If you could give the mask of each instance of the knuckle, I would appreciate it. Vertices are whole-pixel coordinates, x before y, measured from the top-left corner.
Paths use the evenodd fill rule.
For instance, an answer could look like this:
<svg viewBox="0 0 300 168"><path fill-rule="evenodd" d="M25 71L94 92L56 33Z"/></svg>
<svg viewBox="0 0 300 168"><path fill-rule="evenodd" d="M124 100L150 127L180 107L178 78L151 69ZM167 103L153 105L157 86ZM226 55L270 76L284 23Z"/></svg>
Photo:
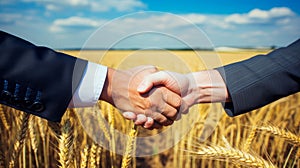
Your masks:
<svg viewBox="0 0 300 168"><path fill-rule="evenodd" d="M150 109L152 107L153 103L150 101L146 99L144 102L144 108L146 109Z"/></svg>
<svg viewBox="0 0 300 168"><path fill-rule="evenodd" d="M180 107L182 103L182 99L180 98L174 98L174 102L176 102L174 104L176 108Z"/></svg>
<svg viewBox="0 0 300 168"><path fill-rule="evenodd" d="M162 117L162 120L161 118L160 123L164 124L168 122L168 119L166 117Z"/></svg>
<svg viewBox="0 0 300 168"><path fill-rule="evenodd" d="M177 113L177 109L176 111L175 109L171 111L168 116L169 118L173 118L176 117Z"/></svg>

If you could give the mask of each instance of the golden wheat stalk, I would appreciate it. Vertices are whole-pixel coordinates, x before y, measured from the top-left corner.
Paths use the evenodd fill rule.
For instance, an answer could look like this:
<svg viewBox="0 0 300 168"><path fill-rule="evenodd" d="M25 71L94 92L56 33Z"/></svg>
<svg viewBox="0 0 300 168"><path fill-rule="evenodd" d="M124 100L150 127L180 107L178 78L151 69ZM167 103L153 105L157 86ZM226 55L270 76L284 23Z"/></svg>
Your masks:
<svg viewBox="0 0 300 168"><path fill-rule="evenodd" d="M39 130L39 134L43 141L45 141L46 137L47 127L45 120L39 117L34 118L37 120L38 130Z"/></svg>
<svg viewBox="0 0 300 168"><path fill-rule="evenodd" d="M4 153L2 147L2 143L0 139L0 168L5 168L6 167Z"/></svg>
<svg viewBox="0 0 300 168"><path fill-rule="evenodd" d="M60 135L61 135L61 124L56 122L48 121L48 127L50 128L52 135L54 135L56 137Z"/></svg>
<svg viewBox="0 0 300 168"><path fill-rule="evenodd" d="M44 157L42 157L45 167L46 168L48 168L49 164L49 153L48 155L49 150L48 145L47 147L48 141L50 139L46 139L46 135L49 135L47 134L48 130L47 132L48 129L47 122L46 120L39 117L36 117L38 128L40 137L41 137L41 139L40 143L42 143L43 149L43 153Z"/></svg>
<svg viewBox="0 0 300 168"><path fill-rule="evenodd" d="M253 126L251 129L251 130L248 137L245 142L243 148L245 152L249 152L250 150L251 145L255 137L256 133L257 127Z"/></svg>
<svg viewBox="0 0 300 168"><path fill-rule="evenodd" d="M121 167L123 168L127 168L131 166L130 165L132 160L133 151L136 138L138 131L137 132L137 127L135 124L132 129L130 131L129 135L129 139L127 140L125 152L123 156L122 163Z"/></svg>
<svg viewBox="0 0 300 168"><path fill-rule="evenodd" d="M20 121L20 131L18 133L16 141L14 144L12 153L10 159L9 163L9 167L13 168L15 165L18 159L18 157L22 148L24 144L24 141L26 137L26 135L28 128L28 123L30 115L31 114L25 113L24 112L21 116Z"/></svg>
<svg viewBox="0 0 300 168"><path fill-rule="evenodd" d="M88 161L89 147L87 144L81 152L81 155L80 168L86 168L87 166Z"/></svg>
<svg viewBox="0 0 300 168"><path fill-rule="evenodd" d="M35 128L36 127L35 122L34 123L35 117L33 116L31 116L29 122L28 131L29 129L29 134L31 145L31 147L34 152L35 159L36 165L37 168L39 167L38 152L38 147L37 134Z"/></svg>
<svg viewBox="0 0 300 168"><path fill-rule="evenodd" d="M89 168L96 168L96 159L97 155L96 157L97 153L97 150L98 146L94 143L93 143L90 149L89 158Z"/></svg>
<svg viewBox="0 0 300 168"><path fill-rule="evenodd" d="M103 116L101 115L103 114L99 114L99 115L98 119L100 128L103 132L104 136L108 141L111 140L111 135L108 128L106 127L105 122L106 122Z"/></svg>
<svg viewBox="0 0 300 168"><path fill-rule="evenodd" d="M68 168L72 166L72 162L73 150L74 136L73 134L74 130L70 120L66 120L61 129L61 135L60 135L58 140L59 144L58 143L59 150L58 154L59 156L59 160L60 166L58 167L64 168Z"/></svg>
<svg viewBox="0 0 300 168"><path fill-rule="evenodd" d="M100 164L102 151L101 143L98 147L97 151L96 162L96 166L99 167L100 167Z"/></svg>
<svg viewBox="0 0 300 168"><path fill-rule="evenodd" d="M112 105L108 105L107 107L108 115L108 119L110 127L110 129L109 127L111 137L110 142L110 149L111 147L110 154L110 158L112 166L112 167L116 167L116 152L115 135L115 111L113 106Z"/></svg>
<svg viewBox="0 0 300 168"><path fill-rule="evenodd" d="M270 126L270 125L268 126L264 126L256 128L258 129L258 130L267 132L284 139L293 144L297 146L299 146L300 144L300 137L291 132L287 130L282 129L274 126Z"/></svg>
<svg viewBox="0 0 300 168"><path fill-rule="evenodd" d="M269 168L274 168L275 166L271 163L258 156L253 155L249 153L233 148L227 148L215 145L216 146L197 146L194 151L191 151L185 150L187 153L194 157L209 158L216 160L221 160L226 161L227 158L230 162L231 162L237 165L242 165L248 167Z"/></svg>
<svg viewBox="0 0 300 168"><path fill-rule="evenodd" d="M4 110L1 104L0 107L0 118L2 122L5 129L8 130L10 129L10 125L8 123L6 116L4 112Z"/></svg>

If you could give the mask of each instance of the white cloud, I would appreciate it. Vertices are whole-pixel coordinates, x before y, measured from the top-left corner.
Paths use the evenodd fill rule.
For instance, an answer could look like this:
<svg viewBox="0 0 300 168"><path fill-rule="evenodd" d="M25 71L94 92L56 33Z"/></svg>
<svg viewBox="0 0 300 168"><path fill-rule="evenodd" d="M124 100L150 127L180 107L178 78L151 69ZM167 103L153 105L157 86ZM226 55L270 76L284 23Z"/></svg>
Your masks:
<svg viewBox="0 0 300 168"><path fill-rule="evenodd" d="M239 24L243 24L262 23L267 23L273 20L273 19L277 19L285 17L289 17L295 15L293 11L291 9L284 7L275 7L269 10L254 9L249 12L250 13L240 14L234 14L230 15L225 18L225 22L230 23Z"/></svg>
<svg viewBox="0 0 300 168"><path fill-rule="evenodd" d="M17 21L18 20L22 19L24 17L20 14L14 13L0 13L0 19L1 17L0 21L6 23L13 23Z"/></svg>
<svg viewBox="0 0 300 168"><path fill-rule="evenodd" d="M248 16L249 15L241 14L233 14L225 18L225 22L229 23L242 24L247 24L251 22Z"/></svg>
<svg viewBox="0 0 300 168"><path fill-rule="evenodd" d="M244 16L248 18L252 18L256 19L254 18L261 19L266 19L270 18L270 12L268 11L258 9L255 9L251 10L248 14L244 15Z"/></svg>
<svg viewBox="0 0 300 168"><path fill-rule="evenodd" d="M272 8L269 13L270 16L273 17L277 17L292 16L296 14L290 9L286 7L274 7L276 8Z"/></svg>
<svg viewBox="0 0 300 168"><path fill-rule="evenodd" d="M210 38L217 46L221 45L244 46L264 46L279 45L298 34L299 17L292 12L287 12L288 10L279 8L281 12L274 14L277 9L276 7L268 11L253 10L246 14L220 15L209 15L193 13L189 14L175 15L157 12L146 14L137 14L121 17L114 20L106 28L106 23L110 20L100 20L82 17L73 17L55 20L50 27L50 31L54 33L60 32L71 33L74 27L81 28L78 30L89 30L91 33L99 27L105 25L101 29L101 36L92 43L92 48L100 47L105 48L118 41L117 37L124 37L124 42L118 43L116 47L134 47L143 46L145 47L153 45L154 46L168 47L181 44L169 42L168 34L180 40L187 41L198 48L206 44L199 44L199 39L206 39L205 35L198 32L194 29L195 24L206 33L208 38ZM260 25L256 24L264 22L267 20L270 26ZM236 24L243 24L246 26L236 26ZM87 37L87 31L85 35L80 37ZM284 31L289 28L292 31ZM253 21L254 18L259 21ZM84 33L78 32L79 35ZM289 27L286 26L288 22ZM273 33L275 32L282 32L280 33ZM233 20L235 24L232 24ZM148 33L148 35L142 35Z"/></svg>
<svg viewBox="0 0 300 168"><path fill-rule="evenodd" d="M136 8L144 8L145 6L145 4L140 1L136 0L121 0L123 1L117 0L103 0L99 2L97 1L95 1L92 7L93 10L98 11L102 11L94 7L97 6L105 6L109 9L116 9L118 11L130 11Z"/></svg>
<svg viewBox="0 0 300 168"><path fill-rule="evenodd" d="M60 9L57 5L52 4L48 4L45 6L47 10L52 11L56 11Z"/></svg>
<svg viewBox="0 0 300 168"><path fill-rule="evenodd" d="M200 14L188 14L184 15L180 15L191 22L195 24L200 24L204 23L207 19L208 18L204 15Z"/></svg>
<svg viewBox="0 0 300 168"><path fill-rule="evenodd" d="M100 25L104 23L102 20L92 20L94 19L80 17L74 16L75 17L71 17L64 19L58 19L54 21L50 28L50 31L53 32L60 32L64 30L64 28L69 27L69 28L72 27L92 27L96 28L100 26Z"/></svg>
<svg viewBox="0 0 300 168"><path fill-rule="evenodd" d="M116 41L115 36L122 36L126 37L131 34L140 38L133 38L138 41L130 40L122 43L122 48L131 47L135 45L147 46L154 45L163 47L165 46L169 47L178 44L168 38L168 34L176 36L176 38L191 42L197 47L202 47L199 43L199 39L204 38L195 31L195 25L202 29L215 44L217 46L224 45L237 46L278 45L276 46L284 45L296 38L300 36L300 17L290 9L285 7L281 7L268 10L254 9L246 13L237 13L229 15L216 15L196 13L190 13L178 15L180 17L174 17L175 15L158 12L152 12L152 14L143 15L143 12L129 15L116 19L100 38L104 40L94 42L95 46L106 46ZM91 10L104 11L114 10L108 13L121 14L116 11L130 10L136 8L143 8L144 4L136 0L126 0L122 1L110 0L59 0L25 0L36 2L45 6L50 15L47 15L39 10L33 11L26 10L9 13L0 13L0 20L1 28L10 32L16 32L28 38L33 37L33 41L51 46L60 48L69 47L80 47L95 30L111 20L105 20L106 14L100 14ZM132 33L144 31L155 32L146 36ZM80 11L82 6L88 8L89 12ZM63 8L73 10L70 12L62 12ZM157 32L162 32L162 34L154 34ZM74 12L74 16L70 16Z"/></svg>
<svg viewBox="0 0 300 168"><path fill-rule="evenodd" d="M253 37L257 38L258 37L262 37L266 35L268 35L263 31L257 30L259 31L250 31L246 34L242 34L238 36L245 39L253 38Z"/></svg>
<svg viewBox="0 0 300 168"><path fill-rule="evenodd" d="M39 3L45 5L46 9L51 10L60 8L62 6L68 6L79 7L88 8L94 11L100 12L104 12L112 10L122 11L131 11L137 8L145 8L146 6L144 3L139 0L89 0L23 0L23 2L34 2Z"/></svg>
<svg viewBox="0 0 300 168"><path fill-rule="evenodd" d="M276 22L277 25L285 25L291 22L292 20L289 18L284 18L282 19L281 19L277 21Z"/></svg>

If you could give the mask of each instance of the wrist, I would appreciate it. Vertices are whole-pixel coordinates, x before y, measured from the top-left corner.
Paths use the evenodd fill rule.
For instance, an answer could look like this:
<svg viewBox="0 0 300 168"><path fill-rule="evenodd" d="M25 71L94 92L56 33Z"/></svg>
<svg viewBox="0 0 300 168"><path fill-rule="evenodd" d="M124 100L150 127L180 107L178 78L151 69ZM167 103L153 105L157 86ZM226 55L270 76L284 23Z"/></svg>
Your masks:
<svg viewBox="0 0 300 168"><path fill-rule="evenodd" d="M194 78L194 85L197 95L195 95L195 99L196 103L203 103L220 102L224 102L229 100L229 98L227 88L225 83L218 71L214 70L205 70L207 71L203 71L192 73Z"/></svg>
<svg viewBox="0 0 300 168"><path fill-rule="evenodd" d="M113 105L114 105L114 103L112 97L112 84L113 76L115 72L115 70L111 68L108 68L105 81L104 84L103 89L99 98L99 100L102 100L107 102Z"/></svg>

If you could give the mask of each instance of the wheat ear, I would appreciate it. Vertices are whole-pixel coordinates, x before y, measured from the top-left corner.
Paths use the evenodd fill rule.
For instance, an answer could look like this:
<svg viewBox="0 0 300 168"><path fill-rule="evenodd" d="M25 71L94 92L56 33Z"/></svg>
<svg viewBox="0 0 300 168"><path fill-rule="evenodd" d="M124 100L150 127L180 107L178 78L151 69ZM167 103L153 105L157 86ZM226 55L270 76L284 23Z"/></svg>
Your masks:
<svg viewBox="0 0 300 168"><path fill-rule="evenodd" d="M4 153L2 147L2 143L0 139L0 168L5 168L6 167Z"/></svg>
<svg viewBox="0 0 300 168"><path fill-rule="evenodd" d="M89 148L89 147L87 144L82 151L81 154L80 168L81 167L82 168L86 168L87 166L88 161L87 163L88 160Z"/></svg>
<svg viewBox="0 0 300 168"><path fill-rule="evenodd" d="M6 115L5 115L3 107L0 105L0 118L2 122L5 129L8 130L10 129L10 127L7 120Z"/></svg>
<svg viewBox="0 0 300 168"><path fill-rule="evenodd" d="M20 120L20 131L18 133L16 142L14 144L12 153L10 159L9 163L9 167L15 167L15 163L16 163L18 159L17 159L23 146L25 138L26 138L26 134L28 129L28 123L30 114L26 113L23 113Z"/></svg>
<svg viewBox="0 0 300 168"><path fill-rule="evenodd" d="M74 128L73 128L71 123L70 120L66 120L61 129L61 136L60 134L58 141L59 141L58 148L59 146L59 151L58 156L59 154L59 159L60 167L62 168L66 168L71 167L72 163L73 150L74 134Z"/></svg>
<svg viewBox="0 0 300 168"><path fill-rule="evenodd" d="M248 137L247 138L243 147L245 152L249 152L250 150L251 145L255 137L257 129L256 128L258 127L253 126L251 129L251 130Z"/></svg>
<svg viewBox="0 0 300 168"><path fill-rule="evenodd" d="M37 121L38 128L39 132L39 134L42 140L45 141L46 137L46 134L45 134L47 131L47 125L44 119L43 119L39 117L35 118Z"/></svg>
<svg viewBox="0 0 300 168"><path fill-rule="evenodd" d="M219 146L200 146L195 148L198 151L186 151L194 157L210 158L216 160L222 160L226 161L226 159L230 160L233 163L237 165L243 165L247 167L269 168L274 168L275 166L262 158L237 149L231 148L227 148Z"/></svg>
<svg viewBox="0 0 300 168"><path fill-rule="evenodd" d="M133 151L136 138L138 131L137 132L137 127L135 124L132 129L130 131L129 135L129 139L127 140L125 152L123 156L122 163L121 167L123 168L127 168L131 166L130 165L132 160Z"/></svg>
<svg viewBox="0 0 300 168"><path fill-rule="evenodd" d="M31 143L32 150L34 151L36 166L37 168L39 167L38 152L38 146L37 135L35 127L36 126L34 120L35 119L34 116L31 116L29 121L29 125L28 127L29 131L29 135Z"/></svg>
<svg viewBox="0 0 300 168"><path fill-rule="evenodd" d="M49 132L46 130L48 130L47 121L39 117L38 117L36 118L39 132L39 134L41 138L43 149L43 153L44 157L42 157L45 167L46 168L48 168L49 162L49 156L48 158L49 154L48 153L49 149L47 147L47 143L48 139L46 139L46 135L49 135L45 133Z"/></svg>
<svg viewBox="0 0 300 168"><path fill-rule="evenodd" d="M300 144L300 137L291 132L287 130L282 129L274 126L264 126L256 128L261 131L264 131L270 133L274 135L282 138L297 146L299 146Z"/></svg>
<svg viewBox="0 0 300 168"><path fill-rule="evenodd" d="M99 167L100 167L100 163L101 159L102 149L101 144L98 146L97 152L96 156L97 154L96 159L96 166Z"/></svg>
<svg viewBox="0 0 300 168"><path fill-rule="evenodd" d="M95 168L96 166L96 160L97 150L98 146L94 143L93 143L90 149L89 158L89 167L91 168Z"/></svg>

